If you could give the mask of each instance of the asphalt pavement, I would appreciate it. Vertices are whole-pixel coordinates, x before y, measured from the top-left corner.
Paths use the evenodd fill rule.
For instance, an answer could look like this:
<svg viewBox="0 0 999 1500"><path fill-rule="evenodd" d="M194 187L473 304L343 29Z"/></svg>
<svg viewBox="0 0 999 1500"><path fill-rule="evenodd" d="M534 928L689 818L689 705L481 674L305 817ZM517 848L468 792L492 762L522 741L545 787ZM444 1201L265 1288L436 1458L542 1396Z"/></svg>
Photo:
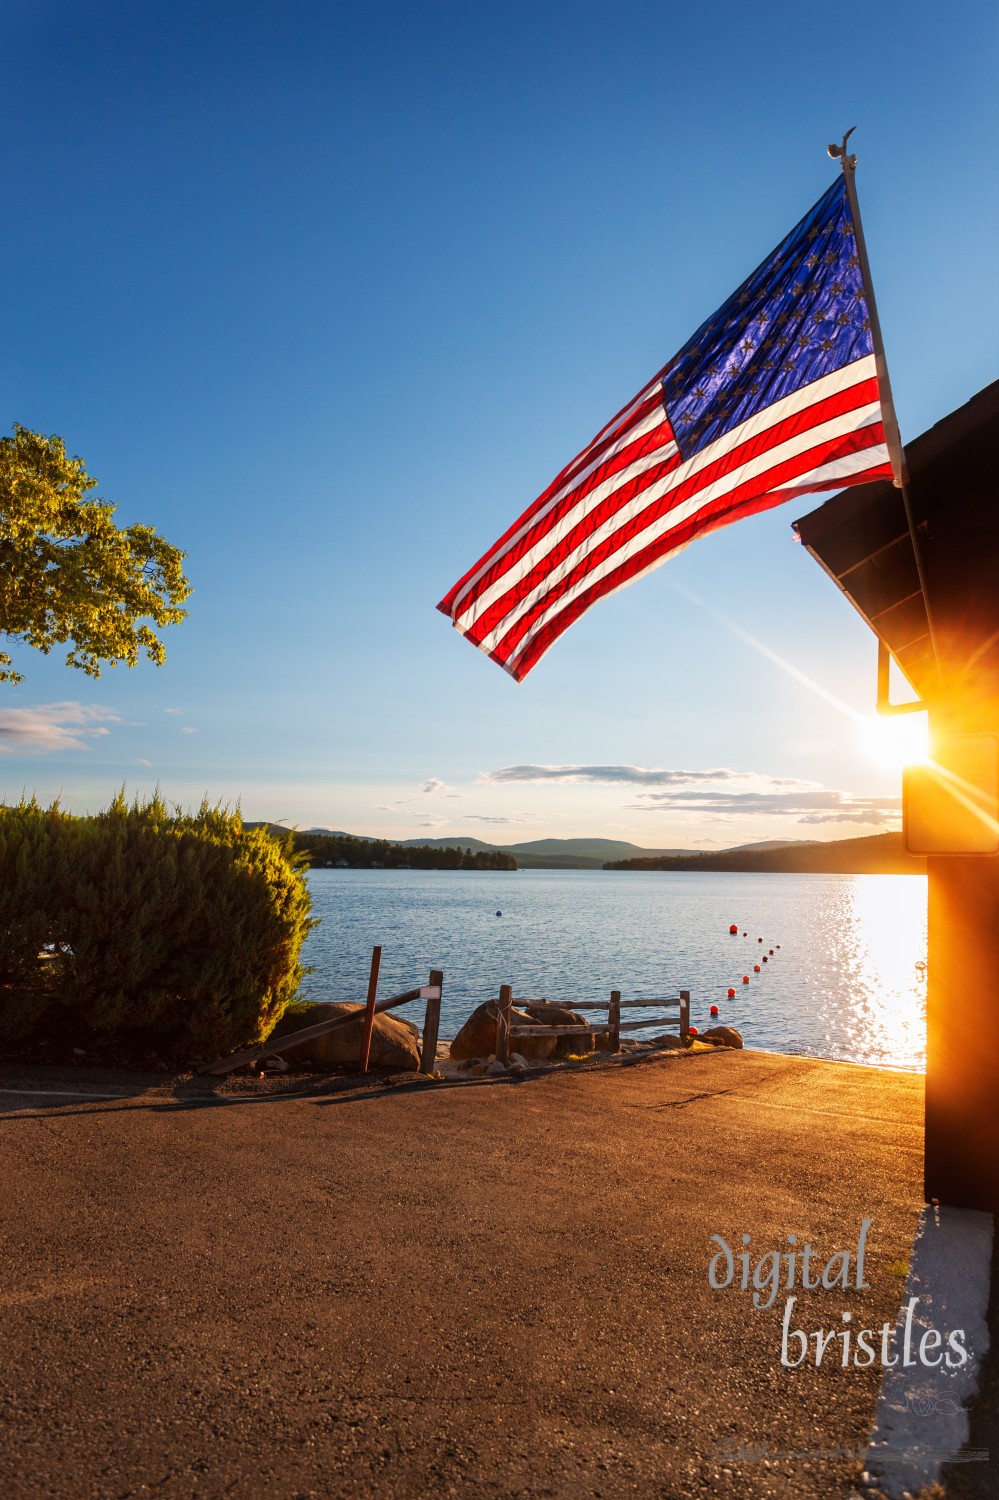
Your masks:
<svg viewBox="0 0 999 1500"><path fill-rule="evenodd" d="M911 1075L760 1053L724 1052L591 1064L516 1080L233 1080L217 1084L76 1070L0 1069L0 1119L5 1165L0 1304L0 1493L8 1500L42 1497L598 1496L848 1497L858 1477L877 1397L881 1366L842 1365L839 1338L817 1368L812 1353L793 1369L781 1362L783 1321L806 1334L893 1323L921 1199L922 1079ZM768 1309L740 1286L743 1253L767 1301L774 1253L799 1255L810 1244L815 1275L837 1254L829 1279L853 1276L848 1287L779 1289ZM856 1250L865 1218L864 1289L856 1288Z"/></svg>

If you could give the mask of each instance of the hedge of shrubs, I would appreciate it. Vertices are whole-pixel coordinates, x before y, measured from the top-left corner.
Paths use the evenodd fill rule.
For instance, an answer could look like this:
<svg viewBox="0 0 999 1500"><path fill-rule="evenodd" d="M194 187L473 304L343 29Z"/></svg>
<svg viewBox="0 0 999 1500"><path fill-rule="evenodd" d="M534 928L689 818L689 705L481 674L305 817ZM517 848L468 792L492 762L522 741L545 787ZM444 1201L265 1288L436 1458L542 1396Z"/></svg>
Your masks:
<svg viewBox="0 0 999 1500"><path fill-rule="evenodd" d="M85 819L65 814L56 803L45 810L33 800L0 807L0 1049L29 1055L40 1043L78 1045L90 1056L144 1058L173 1063L217 1056L266 1036L295 994L304 972L299 961L302 944L312 924L309 891L289 843L261 828L245 829L240 814L204 803L195 815L169 809L158 797L129 805L121 794L104 813Z"/></svg>

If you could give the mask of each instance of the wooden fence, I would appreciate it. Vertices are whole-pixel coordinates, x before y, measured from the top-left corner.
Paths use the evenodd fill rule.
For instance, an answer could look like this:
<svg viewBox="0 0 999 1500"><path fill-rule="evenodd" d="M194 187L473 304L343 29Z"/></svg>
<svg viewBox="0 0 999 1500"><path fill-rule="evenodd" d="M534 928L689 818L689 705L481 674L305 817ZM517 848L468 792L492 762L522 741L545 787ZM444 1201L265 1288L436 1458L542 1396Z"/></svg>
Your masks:
<svg viewBox="0 0 999 1500"><path fill-rule="evenodd" d="M688 991L681 990L678 997L662 997L622 1001L620 991L612 991L607 1002L574 1002L563 1004L545 1001L521 1001L536 1010L544 1008L553 1011L608 1011L607 1025L574 1024L570 1025L548 1025L542 1021L535 1025L512 1024L513 988L504 984L500 989L498 1007L496 1056L499 1061L508 1063L517 1038L531 1036L575 1036L592 1038L598 1035L608 1035L610 1039L608 1049L612 1054L620 1051L621 1032L671 1024L673 1017L655 1017L621 1022L621 1009L679 1007L680 1038L685 1041L689 1035L690 1017L690 997Z"/></svg>
<svg viewBox="0 0 999 1500"><path fill-rule="evenodd" d="M438 1040L443 979L443 971L431 970L428 983L382 1001L376 1001L378 976L382 949L377 945L372 951L367 997L363 1012L355 1010L348 1014L264 1041L226 1058L200 1065L197 1071L202 1074L223 1075L243 1066L279 1056L313 1039L357 1022L359 1015L363 1018L357 1068L363 1073L368 1069L374 1017L418 1000L426 1000L426 1007L420 1055L420 1074L433 1075Z"/></svg>

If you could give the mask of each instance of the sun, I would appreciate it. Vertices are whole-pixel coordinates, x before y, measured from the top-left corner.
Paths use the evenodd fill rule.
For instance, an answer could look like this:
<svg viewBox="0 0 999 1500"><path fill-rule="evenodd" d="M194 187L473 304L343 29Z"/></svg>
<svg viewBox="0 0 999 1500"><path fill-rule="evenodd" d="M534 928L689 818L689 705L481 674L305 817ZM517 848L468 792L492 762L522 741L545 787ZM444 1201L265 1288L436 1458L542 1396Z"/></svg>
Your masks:
<svg viewBox="0 0 999 1500"><path fill-rule="evenodd" d="M922 712L888 716L876 715L862 721L859 728L861 742L867 754L882 766L900 770L907 766L926 762L929 756L928 725L926 715Z"/></svg>

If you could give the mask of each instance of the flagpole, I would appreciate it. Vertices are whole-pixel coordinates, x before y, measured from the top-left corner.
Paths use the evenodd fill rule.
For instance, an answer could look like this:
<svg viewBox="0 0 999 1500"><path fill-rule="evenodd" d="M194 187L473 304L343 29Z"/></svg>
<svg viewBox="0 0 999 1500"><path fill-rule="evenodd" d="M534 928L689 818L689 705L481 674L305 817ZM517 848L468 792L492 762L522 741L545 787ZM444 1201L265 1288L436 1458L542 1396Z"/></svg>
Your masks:
<svg viewBox="0 0 999 1500"><path fill-rule="evenodd" d="M940 665L921 548L914 520L908 488L908 470L897 419L864 235L855 180L857 156L847 152L847 142L857 127L851 127L839 146L831 144L827 147L829 156L840 160L852 219L868 309L886 442L894 476L893 483L900 490L914 557L935 663L939 677Z"/></svg>

